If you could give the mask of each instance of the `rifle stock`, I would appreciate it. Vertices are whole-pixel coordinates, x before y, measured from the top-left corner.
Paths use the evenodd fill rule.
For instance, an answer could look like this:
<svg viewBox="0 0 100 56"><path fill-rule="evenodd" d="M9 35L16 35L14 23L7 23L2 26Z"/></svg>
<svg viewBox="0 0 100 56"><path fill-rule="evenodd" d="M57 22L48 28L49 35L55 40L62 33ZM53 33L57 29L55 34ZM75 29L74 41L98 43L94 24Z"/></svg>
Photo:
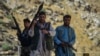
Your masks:
<svg viewBox="0 0 100 56"><path fill-rule="evenodd" d="M66 42L64 42L66 45L72 49L77 52L77 48L76 50L73 46Z"/></svg>

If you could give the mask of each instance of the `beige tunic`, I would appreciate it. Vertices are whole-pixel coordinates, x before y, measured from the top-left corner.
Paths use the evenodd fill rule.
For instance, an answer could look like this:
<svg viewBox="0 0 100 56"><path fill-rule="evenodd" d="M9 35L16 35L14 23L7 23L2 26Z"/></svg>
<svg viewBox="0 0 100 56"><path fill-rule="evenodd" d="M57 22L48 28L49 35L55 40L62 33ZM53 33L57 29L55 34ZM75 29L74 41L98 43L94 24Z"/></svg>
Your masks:
<svg viewBox="0 0 100 56"><path fill-rule="evenodd" d="M44 35L40 29L39 32L40 33L40 38L38 43L37 50L33 50L33 51L31 51L30 56L51 56L51 51L49 51L46 49L46 42L44 41ZM51 36L54 36L55 35L55 31L52 26L50 26L50 31L49 32ZM30 36L34 36L34 30L32 32L30 31L31 33L30 33ZM43 40L45 44L43 46L42 43L43 43ZM34 55L36 52L38 55ZM45 48L43 49L43 47ZM45 50L45 51L44 51Z"/></svg>

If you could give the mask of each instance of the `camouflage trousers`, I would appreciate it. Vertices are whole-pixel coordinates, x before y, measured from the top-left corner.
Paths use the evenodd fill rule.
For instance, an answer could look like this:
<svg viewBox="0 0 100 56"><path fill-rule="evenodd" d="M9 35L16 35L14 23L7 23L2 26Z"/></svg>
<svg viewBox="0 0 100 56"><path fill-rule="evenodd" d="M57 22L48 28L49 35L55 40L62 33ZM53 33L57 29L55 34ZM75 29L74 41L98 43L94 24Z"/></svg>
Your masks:
<svg viewBox="0 0 100 56"><path fill-rule="evenodd" d="M21 52L20 56L30 56L30 54L31 48L29 47L21 47Z"/></svg>

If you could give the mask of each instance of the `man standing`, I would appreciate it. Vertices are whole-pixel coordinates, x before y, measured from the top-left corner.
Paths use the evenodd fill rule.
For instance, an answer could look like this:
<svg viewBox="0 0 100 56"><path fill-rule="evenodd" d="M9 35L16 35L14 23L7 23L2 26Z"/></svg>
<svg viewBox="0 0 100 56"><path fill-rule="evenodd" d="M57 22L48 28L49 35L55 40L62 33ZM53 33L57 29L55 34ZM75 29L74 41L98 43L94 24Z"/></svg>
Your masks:
<svg viewBox="0 0 100 56"><path fill-rule="evenodd" d="M63 23L63 25L56 28L56 34L54 38L54 41L56 45L55 49L56 47L56 56L74 56L74 52L73 54L72 49L73 49L72 46L75 42L75 37L76 39L74 29L70 26L71 16L69 15L65 15L63 18L64 25Z"/></svg>
<svg viewBox="0 0 100 56"><path fill-rule="evenodd" d="M27 32L30 25L30 20L27 18L23 20L24 24L24 28L25 27L22 33L21 34L20 36L18 32L17 34L19 38L18 38L21 43L21 55L19 56L29 56L30 54L30 47L32 43L32 37L34 33L32 33L33 29L32 31L32 27L29 31L27 36Z"/></svg>
<svg viewBox="0 0 100 56"><path fill-rule="evenodd" d="M40 56L50 56L51 54L50 51L52 48L50 47L51 45L50 45L50 42L48 42L50 40L52 42L53 40L50 40L55 35L55 32L53 28L49 22L46 22L46 13L42 11L39 13L39 20L35 23L35 25L34 25L34 37L33 37L33 42L32 43L33 43L33 47L32 48L33 48L33 55L31 51L31 55L30 56L37 56L37 55L40 55ZM36 54L36 52L39 54L35 55ZM49 45L50 45L50 46Z"/></svg>

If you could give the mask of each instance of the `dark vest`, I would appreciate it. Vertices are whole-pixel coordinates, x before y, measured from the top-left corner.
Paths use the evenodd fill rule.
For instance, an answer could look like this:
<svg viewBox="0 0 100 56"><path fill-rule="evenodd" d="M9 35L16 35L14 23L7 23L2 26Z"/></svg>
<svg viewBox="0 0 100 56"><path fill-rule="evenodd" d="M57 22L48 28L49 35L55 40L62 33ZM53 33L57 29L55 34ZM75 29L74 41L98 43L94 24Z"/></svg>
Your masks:
<svg viewBox="0 0 100 56"><path fill-rule="evenodd" d="M38 43L40 34L39 33L39 27L36 25L35 24L34 31L34 35L32 39L32 50L36 50L37 48Z"/></svg>
<svg viewBox="0 0 100 56"><path fill-rule="evenodd" d="M32 37L28 36L30 35L26 36L25 36L27 31L26 30L28 29L24 29L22 34L21 35L20 40L22 48L23 47L27 47L31 45L32 41Z"/></svg>
<svg viewBox="0 0 100 56"><path fill-rule="evenodd" d="M37 47L39 40L40 35L39 31L41 28L37 25L39 24L36 24L34 30L34 34L32 42L32 49L35 50L37 49ZM45 29L50 30L49 27L50 29L50 23L46 23L47 27L45 27ZM48 37L46 34L45 37ZM46 43L46 45L47 45L47 44ZM48 47L47 48L48 50Z"/></svg>

